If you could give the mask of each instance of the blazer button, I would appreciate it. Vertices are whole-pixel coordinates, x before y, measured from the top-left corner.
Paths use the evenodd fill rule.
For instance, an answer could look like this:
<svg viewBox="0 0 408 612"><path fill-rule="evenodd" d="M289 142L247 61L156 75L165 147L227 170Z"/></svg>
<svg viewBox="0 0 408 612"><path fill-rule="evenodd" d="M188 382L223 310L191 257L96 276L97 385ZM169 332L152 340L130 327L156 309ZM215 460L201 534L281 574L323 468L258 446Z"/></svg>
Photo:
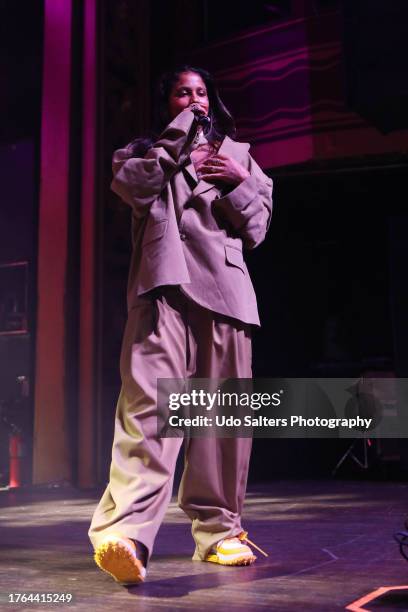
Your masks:
<svg viewBox="0 0 408 612"><path fill-rule="evenodd" d="M187 240L186 239L186 235L184 233L180 233L180 239L183 241Z"/></svg>

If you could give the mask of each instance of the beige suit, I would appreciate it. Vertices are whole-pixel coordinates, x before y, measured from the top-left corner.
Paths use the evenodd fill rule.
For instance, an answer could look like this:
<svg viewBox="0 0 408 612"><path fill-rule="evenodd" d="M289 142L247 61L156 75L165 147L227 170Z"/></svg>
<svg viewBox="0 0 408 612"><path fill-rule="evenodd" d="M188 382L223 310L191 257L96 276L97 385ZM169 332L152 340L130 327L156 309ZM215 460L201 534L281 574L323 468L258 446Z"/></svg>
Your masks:
<svg viewBox="0 0 408 612"><path fill-rule="evenodd" d="M116 533L144 543L150 555L171 494L175 463L182 441L177 438L157 438L156 382L158 378L251 378L251 324L259 324L254 292L242 254L242 245L252 248L261 242L269 224L271 209L271 183L248 154L248 146L225 138L221 150L242 162L252 175L237 187L226 193L204 181L198 181L189 156L196 127L193 114L187 109L175 118L143 159L129 159L125 149L115 153L113 189L132 207L133 254L129 278L128 304L129 314L122 345L121 366L122 387L117 406L109 483L95 511L89 533L94 548L109 533ZM190 438L186 446L185 467L179 492L179 503L192 521L192 532L196 546L193 558L203 560L213 544L222 538L242 532L241 515L246 485L251 445L251 438L205 438Z"/></svg>

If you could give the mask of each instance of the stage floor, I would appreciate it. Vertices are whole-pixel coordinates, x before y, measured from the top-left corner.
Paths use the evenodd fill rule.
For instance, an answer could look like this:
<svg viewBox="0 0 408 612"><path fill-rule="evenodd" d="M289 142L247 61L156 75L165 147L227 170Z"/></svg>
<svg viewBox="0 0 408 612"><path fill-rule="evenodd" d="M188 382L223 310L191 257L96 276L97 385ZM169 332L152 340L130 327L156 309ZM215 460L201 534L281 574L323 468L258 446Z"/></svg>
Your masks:
<svg viewBox="0 0 408 612"><path fill-rule="evenodd" d="M248 488L243 525L249 532L249 537L269 553L268 560L259 555L256 563L249 567L223 567L212 564L190 561L193 549L189 521L173 501L158 536L146 583L128 589L118 585L94 565L87 536L88 524L99 494L65 490L0 492L0 575L1 609L20 610L50 610L60 608L54 604L6 604L8 593L73 593L73 603L62 606L67 610L107 611L112 610L154 611L159 610L223 610L329 611L345 609L352 602L381 587L408 585L408 564L400 555L392 534L402 529L408 513L408 484L396 483L323 481L282 481ZM408 587L362 609L368 610L408 610Z"/></svg>

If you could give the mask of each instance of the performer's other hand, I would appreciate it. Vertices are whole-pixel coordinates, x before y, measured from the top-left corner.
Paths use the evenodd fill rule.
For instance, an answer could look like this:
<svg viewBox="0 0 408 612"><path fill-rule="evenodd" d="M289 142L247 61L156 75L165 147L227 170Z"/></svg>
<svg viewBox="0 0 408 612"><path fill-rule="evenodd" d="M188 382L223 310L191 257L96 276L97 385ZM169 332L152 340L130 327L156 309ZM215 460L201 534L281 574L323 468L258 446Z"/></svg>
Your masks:
<svg viewBox="0 0 408 612"><path fill-rule="evenodd" d="M247 169L234 159L227 155L220 153L208 159L199 164L196 170L198 178L211 183L216 183L219 181L233 185L237 185L250 176L250 174Z"/></svg>

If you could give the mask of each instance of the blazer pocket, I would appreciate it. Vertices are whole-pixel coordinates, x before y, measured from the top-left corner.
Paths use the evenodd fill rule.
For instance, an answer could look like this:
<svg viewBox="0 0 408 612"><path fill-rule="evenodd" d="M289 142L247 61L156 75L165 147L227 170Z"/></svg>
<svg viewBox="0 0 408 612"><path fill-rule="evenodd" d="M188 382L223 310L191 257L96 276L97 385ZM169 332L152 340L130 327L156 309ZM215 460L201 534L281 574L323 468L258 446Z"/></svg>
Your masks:
<svg viewBox="0 0 408 612"><path fill-rule="evenodd" d="M228 245L224 245L227 264L240 268L245 275L245 265L242 252L241 250L233 246Z"/></svg>
<svg viewBox="0 0 408 612"><path fill-rule="evenodd" d="M164 235L167 229L168 222L167 218L162 220L156 221L150 224L150 223L147 224L145 229L143 238L142 245L143 246L160 238Z"/></svg>

